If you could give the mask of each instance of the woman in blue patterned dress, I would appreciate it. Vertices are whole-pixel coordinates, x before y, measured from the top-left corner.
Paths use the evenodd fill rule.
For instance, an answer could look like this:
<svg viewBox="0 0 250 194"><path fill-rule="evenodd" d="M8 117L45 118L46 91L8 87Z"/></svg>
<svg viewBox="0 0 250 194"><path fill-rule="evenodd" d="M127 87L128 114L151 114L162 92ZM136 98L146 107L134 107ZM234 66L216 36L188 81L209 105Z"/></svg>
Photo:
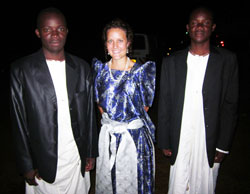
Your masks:
<svg viewBox="0 0 250 194"><path fill-rule="evenodd" d="M141 64L135 63L128 58L127 54L131 46L133 37L132 32L129 26L121 20L117 19L106 25L103 32L103 36L106 49L111 58L110 62L104 63L96 59L92 61L95 74L95 99L98 104L98 107L102 115L102 125L99 137L99 155L96 166L96 194L149 194L154 193L155 159L154 153L155 127L148 115L147 112L153 101L155 89L155 76L156 70L155 63L151 61Z"/></svg>

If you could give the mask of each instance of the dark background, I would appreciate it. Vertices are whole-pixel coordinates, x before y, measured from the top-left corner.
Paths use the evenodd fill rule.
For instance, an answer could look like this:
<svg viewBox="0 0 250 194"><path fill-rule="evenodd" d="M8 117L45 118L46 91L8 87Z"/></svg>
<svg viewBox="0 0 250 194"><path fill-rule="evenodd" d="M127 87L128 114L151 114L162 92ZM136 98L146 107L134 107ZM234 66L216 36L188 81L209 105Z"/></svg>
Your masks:
<svg viewBox="0 0 250 194"><path fill-rule="evenodd" d="M221 167L221 171L218 178L217 191L218 194L250 194L250 139L249 135L250 123L249 111L250 107L250 96L249 92L250 78L250 62L249 58L250 54L250 9L246 1L207 1L190 1L186 3L179 1L172 2L168 1L118 1L114 2L104 1L99 2L95 1L69 1L65 2L52 0L50 1L35 1L31 3L8 1L2 2L0 13L1 22L0 24L1 32L0 89L1 93L0 108L0 156L0 193L6 194L15 193L23 193L23 182L21 177L17 174L11 136L11 122L9 116L9 68L12 61L36 51L40 48L40 40L35 36L36 18L38 11L49 6L54 6L58 8L65 14L68 24L69 31L68 38L66 45L66 50L71 53L83 58L90 63L93 57L104 58L101 36L102 30L105 24L114 18L119 17L129 23L135 32L148 34L156 40L158 46L155 51L159 54L154 59L157 63L158 72L160 70L161 60L166 54L171 46L172 52L188 46L188 38L185 26L191 9L201 3L209 6L215 12L217 27L212 37L212 42L217 46L222 39L225 43L225 48L229 49L237 54L240 72L240 96L239 123L232 148L229 155ZM167 189L169 164L168 160L162 156L156 145L156 194L166 193ZM156 91L156 96L154 104L150 111L153 122L157 125L157 97L158 91Z"/></svg>
<svg viewBox="0 0 250 194"><path fill-rule="evenodd" d="M218 35L218 39L225 41L225 46L232 50L237 51L249 49L250 18L248 5L244 2L236 1L232 2L210 1L188 1L191 3L184 3L181 1L161 1L163 2L153 1L146 2L144 1L123 1L114 3L107 1L95 2L97 1L70 1L64 2L62 1L53 0L49 1L40 1L29 3L23 3L11 1L7 1L1 8L1 49L6 54L2 60L5 64L19 57L31 53L40 48L40 42L35 35L36 19L37 13L43 8L50 6L58 7L65 15L68 22L69 34L66 49L74 54L79 55L88 60L94 56L103 54L103 47L101 39L101 33L105 24L116 17L120 17L129 23L135 32L146 33L156 37L161 48L174 47L182 41L187 39L186 30L186 24L190 10L202 2L212 8L215 13L217 26L214 36Z"/></svg>

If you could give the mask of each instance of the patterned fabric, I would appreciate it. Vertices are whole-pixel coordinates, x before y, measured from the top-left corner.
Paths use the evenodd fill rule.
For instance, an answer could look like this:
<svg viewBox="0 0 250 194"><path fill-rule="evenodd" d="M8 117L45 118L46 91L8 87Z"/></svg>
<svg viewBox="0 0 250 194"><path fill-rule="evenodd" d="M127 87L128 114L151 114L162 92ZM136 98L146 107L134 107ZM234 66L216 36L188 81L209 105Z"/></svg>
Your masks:
<svg viewBox="0 0 250 194"><path fill-rule="evenodd" d="M99 151L99 156L96 163L96 194L114 193L127 194L138 193L137 172L137 149L135 145L134 140L127 129L136 130L144 126L143 120L139 119L134 120L129 123L122 122L124 123L119 122L109 119L107 113L103 113L101 123L102 123L102 127L100 132L98 145ZM112 187L112 179L113 183L116 187ZM120 134L118 138L116 134ZM115 175L111 175L111 169L113 174Z"/></svg>
<svg viewBox="0 0 250 194"><path fill-rule="evenodd" d="M154 165L154 148L153 141L155 141L155 127L144 108L144 106L151 106L153 102L155 89L155 76L156 70L155 63L150 61L144 64L139 64L135 63L131 70L126 72L119 82L118 81L123 72L119 70L109 70L108 64L95 59L93 61L93 65L95 76L95 99L99 106L101 106L105 113L107 113L109 118L115 121L128 123L136 119L141 119L145 125L140 128L132 130L128 129L129 132L134 141L137 151L137 155L138 189L138 193L143 194L149 194L154 192L154 176L155 172ZM117 193L116 179L115 165L112 171L112 177L113 193ZM117 133L117 143L117 147L119 147L121 134ZM110 75L112 73L114 80Z"/></svg>

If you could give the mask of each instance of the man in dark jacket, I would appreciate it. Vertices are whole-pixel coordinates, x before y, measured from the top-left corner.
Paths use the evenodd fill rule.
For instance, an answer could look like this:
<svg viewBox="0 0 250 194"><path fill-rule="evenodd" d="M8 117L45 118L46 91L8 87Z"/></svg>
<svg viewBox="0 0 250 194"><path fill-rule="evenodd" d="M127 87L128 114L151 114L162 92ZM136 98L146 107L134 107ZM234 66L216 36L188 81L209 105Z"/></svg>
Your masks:
<svg viewBox="0 0 250 194"><path fill-rule="evenodd" d="M166 156L170 157L171 166L170 170L169 189L169 194L199 193L206 194L210 194L214 193L219 166L225 155L229 152L237 122L238 86L238 67L235 54L225 49L210 46L210 37L216 26L213 22L213 15L211 11L202 6L191 13L187 26L191 41L190 47L184 50L177 52L164 60L162 66L159 106L158 139L158 145Z"/></svg>
<svg viewBox="0 0 250 194"><path fill-rule="evenodd" d="M64 51L64 47L68 32L66 21L64 16L57 8L48 8L41 11L37 19L37 28L35 32L37 37L41 39L42 46L41 50L31 55L18 60L13 63L11 67L11 108L13 131L16 153L17 162L20 172L24 177L26 181L26 192L29 193L88 193L90 185L89 172L94 166L95 158L98 154L97 147L97 136L93 97L93 89L91 72L88 64L83 60Z"/></svg>

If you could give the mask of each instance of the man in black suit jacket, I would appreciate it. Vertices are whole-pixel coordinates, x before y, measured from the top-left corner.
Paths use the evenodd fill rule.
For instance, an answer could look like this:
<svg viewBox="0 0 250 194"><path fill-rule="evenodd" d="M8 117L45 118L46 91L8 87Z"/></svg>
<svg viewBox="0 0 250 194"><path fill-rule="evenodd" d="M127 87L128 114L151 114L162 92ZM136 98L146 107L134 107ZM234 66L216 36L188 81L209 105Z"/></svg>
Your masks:
<svg viewBox="0 0 250 194"><path fill-rule="evenodd" d="M83 60L64 51L64 47L68 31L64 15L57 8L49 8L41 11L38 16L36 34L41 39L42 45L41 50L31 55L18 60L13 63L11 67L11 96L13 133L16 153L17 162L20 172L24 177L27 183L26 190L29 193L36 193L39 189L39 193L54 193L53 188L55 185L57 191L61 187L69 193L87 193L89 188L89 172L85 173L94 167L95 158L98 154L97 147L97 135L93 96L93 83L89 65ZM83 180L88 182L86 191L82 190Z"/></svg>
<svg viewBox="0 0 250 194"><path fill-rule="evenodd" d="M195 193L210 194L214 192L219 165L225 156L229 151L232 141L237 121L238 91L238 67L235 54L225 49L214 47L210 45L210 37L216 26L213 22L213 16L211 11L201 7L196 9L191 13L187 27L191 41L190 47L184 50L177 52L163 60L161 78L158 119L158 145L163 151L164 155L170 157L171 164L169 186L169 193L179 194L190 193ZM203 73L199 70L203 59L205 59ZM192 93L197 85L201 89ZM199 61L195 68L190 65L196 64L195 60ZM191 68L196 70L191 73ZM196 78L201 81L196 82ZM198 123L202 123L197 128ZM204 149L200 148L204 145Z"/></svg>

